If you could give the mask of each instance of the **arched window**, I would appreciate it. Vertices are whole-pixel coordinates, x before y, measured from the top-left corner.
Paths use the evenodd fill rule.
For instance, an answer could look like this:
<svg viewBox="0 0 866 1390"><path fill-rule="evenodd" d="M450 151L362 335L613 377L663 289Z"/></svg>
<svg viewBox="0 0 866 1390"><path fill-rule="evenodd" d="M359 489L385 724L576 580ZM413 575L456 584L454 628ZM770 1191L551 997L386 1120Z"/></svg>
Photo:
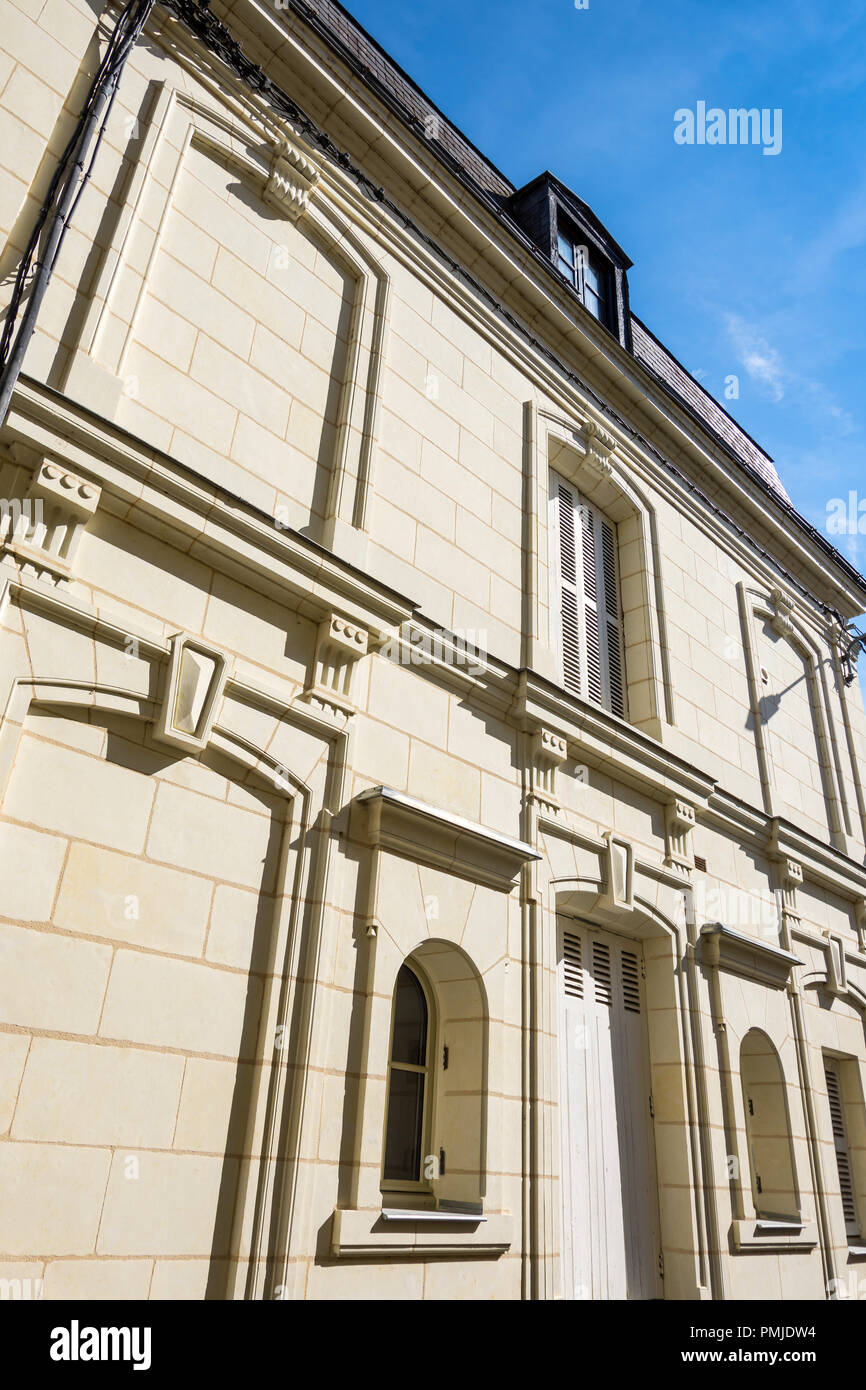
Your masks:
<svg viewBox="0 0 866 1390"><path fill-rule="evenodd" d="M388 1060L381 1190L386 1197L399 1197L399 1204L479 1211L484 1198L487 1109L487 1001L481 980L465 953L451 943L431 938L413 951L398 969L394 991Z"/></svg>
<svg viewBox="0 0 866 1390"><path fill-rule="evenodd" d="M740 1055L740 1065L755 1214L760 1218L798 1221L800 1215L784 1077L779 1057L768 1036L754 1028L743 1039Z"/></svg>
<svg viewBox="0 0 866 1390"><path fill-rule="evenodd" d="M398 974L394 999L392 1035L388 1079L388 1096L383 1177L386 1182L417 1183L421 1181L429 1087L428 1082L430 1023L426 994L418 976L404 964Z"/></svg>

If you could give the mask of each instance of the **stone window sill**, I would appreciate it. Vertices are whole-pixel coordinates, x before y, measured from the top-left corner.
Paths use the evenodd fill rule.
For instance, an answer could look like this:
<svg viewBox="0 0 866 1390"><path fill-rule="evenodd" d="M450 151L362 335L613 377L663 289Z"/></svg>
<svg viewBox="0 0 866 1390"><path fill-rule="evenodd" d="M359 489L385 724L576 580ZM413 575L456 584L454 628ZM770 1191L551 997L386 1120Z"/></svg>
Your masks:
<svg viewBox="0 0 866 1390"><path fill-rule="evenodd" d="M361 1258L365 1257L406 1259L436 1256L499 1257L510 1248L512 1237L512 1216L505 1214L490 1214L385 1208L381 1210L335 1210L332 1220L331 1253L334 1258Z"/></svg>
<svg viewBox="0 0 866 1390"><path fill-rule="evenodd" d="M814 1222L790 1223L752 1218L732 1222L732 1232L734 1249L740 1251L770 1250L777 1253L788 1250L802 1251L814 1248L818 1243L817 1227Z"/></svg>

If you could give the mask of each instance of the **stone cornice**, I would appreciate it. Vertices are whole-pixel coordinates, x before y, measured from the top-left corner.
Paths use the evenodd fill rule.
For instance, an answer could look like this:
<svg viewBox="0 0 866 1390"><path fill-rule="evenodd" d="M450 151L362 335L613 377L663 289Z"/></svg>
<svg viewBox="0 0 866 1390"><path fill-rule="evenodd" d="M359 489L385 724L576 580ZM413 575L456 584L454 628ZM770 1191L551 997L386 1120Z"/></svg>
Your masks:
<svg viewBox="0 0 866 1390"><path fill-rule="evenodd" d="M272 519L251 504L240 499L43 384L24 377L19 382L7 420L8 432L24 445L60 458L94 478L102 488L102 508L143 529L172 534L185 553L285 603L290 595L304 615L319 622L335 609L385 636L398 624L410 620L418 605L296 532L278 527Z"/></svg>
<svg viewBox="0 0 866 1390"><path fill-rule="evenodd" d="M731 973L777 988L782 988L787 985L793 966L802 964L799 958L777 946L771 945L755 937L748 937L720 923L704 925L700 934L701 957L707 964L719 967Z"/></svg>
<svg viewBox="0 0 866 1390"><path fill-rule="evenodd" d="M805 880L816 883L852 903L866 897L866 866L851 859L825 842L820 841L781 818L773 818L727 794L722 788L716 786L706 807L698 811L698 820L725 830L771 860L789 859L797 861L802 867Z"/></svg>
<svg viewBox="0 0 866 1390"><path fill-rule="evenodd" d="M699 806L706 803L716 784L710 775L681 759L660 743L601 709L566 693L530 671L522 671L519 678L517 697L510 716L519 727L531 733L543 727L566 739L570 753L580 762L603 769L608 774L615 767L617 780L644 791L666 803L674 796L688 800Z"/></svg>
<svg viewBox="0 0 866 1390"><path fill-rule="evenodd" d="M530 845L504 835L390 788L380 786L362 793L356 800L367 812L367 839L372 844L422 863L430 864L502 891L510 891L522 866L543 856Z"/></svg>

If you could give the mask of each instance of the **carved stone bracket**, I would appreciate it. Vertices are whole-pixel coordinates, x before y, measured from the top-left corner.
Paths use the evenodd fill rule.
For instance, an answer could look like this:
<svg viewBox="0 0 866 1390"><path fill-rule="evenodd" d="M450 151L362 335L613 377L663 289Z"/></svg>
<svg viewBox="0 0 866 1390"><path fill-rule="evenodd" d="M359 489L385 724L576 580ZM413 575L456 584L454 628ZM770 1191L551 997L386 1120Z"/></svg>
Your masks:
<svg viewBox="0 0 866 1390"><path fill-rule="evenodd" d="M285 138L275 147L272 157L269 177L264 190L264 201L278 212L294 221L299 220L308 210L311 196L319 177L319 169L293 144Z"/></svg>
<svg viewBox="0 0 866 1390"><path fill-rule="evenodd" d="M859 946L860 951L866 953L866 899L859 899L854 905L854 917L857 930Z"/></svg>
<svg viewBox="0 0 866 1390"><path fill-rule="evenodd" d="M368 631L333 612L319 624L314 660L313 679L304 694L305 699L330 714L350 715L356 710L351 691L356 663L368 653L370 638Z"/></svg>
<svg viewBox="0 0 866 1390"><path fill-rule="evenodd" d="M548 810L555 812L559 809L560 805L556 792L556 770L568 759L566 738L544 727L537 730L532 736L531 749L531 795L535 801Z"/></svg>
<svg viewBox="0 0 866 1390"><path fill-rule="evenodd" d="M228 657L182 632L171 638L169 671L162 706L155 727L155 738L188 752L200 752L207 746L228 675Z"/></svg>
<svg viewBox="0 0 866 1390"><path fill-rule="evenodd" d="M692 842L692 834L696 821L695 806L677 797L667 805L665 821L667 846L666 863L683 874L689 874L694 867L694 858Z"/></svg>
<svg viewBox="0 0 866 1390"><path fill-rule="evenodd" d="M779 587L774 587L770 594L770 605L773 611L773 615L770 620L770 626L777 635L786 639L792 637L794 630L791 618L794 609L793 600Z"/></svg>
<svg viewBox="0 0 866 1390"><path fill-rule="evenodd" d="M102 489L96 484L79 476L52 460L44 460L32 475L23 498L0 498L0 549L5 555L14 557L24 573L30 573L61 587L71 580L74 560L84 530L97 509Z"/></svg>
<svg viewBox="0 0 866 1390"><path fill-rule="evenodd" d="M798 897L798 889L802 886L804 877L802 864L795 859L785 856L778 861L777 868L778 879L782 895L782 907L783 913L799 922L800 918L800 911Z"/></svg>
<svg viewBox="0 0 866 1390"><path fill-rule="evenodd" d="M610 457L616 446L616 439L595 422L590 420L584 425L584 436L587 453L587 461L596 473L604 477L608 476L613 472Z"/></svg>

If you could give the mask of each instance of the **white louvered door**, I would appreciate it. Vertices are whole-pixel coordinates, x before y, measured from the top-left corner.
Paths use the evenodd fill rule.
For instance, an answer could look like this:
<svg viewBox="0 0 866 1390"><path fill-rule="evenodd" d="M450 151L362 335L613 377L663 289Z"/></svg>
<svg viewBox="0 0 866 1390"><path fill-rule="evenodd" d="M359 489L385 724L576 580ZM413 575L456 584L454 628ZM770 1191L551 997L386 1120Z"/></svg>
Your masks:
<svg viewBox="0 0 866 1390"><path fill-rule="evenodd" d="M561 1123L563 1154L563 1257L567 1298L646 1299L660 1295L657 1191L652 1128L642 951L639 944L570 920L560 920L561 1067Z"/></svg>
<svg viewBox="0 0 866 1390"><path fill-rule="evenodd" d="M847 1236L858 1238L861 1234L858 1217L845 1118L843 1097L838 1064L833 1058L825 1057L825 1073L842 1203Z"/></svg>

